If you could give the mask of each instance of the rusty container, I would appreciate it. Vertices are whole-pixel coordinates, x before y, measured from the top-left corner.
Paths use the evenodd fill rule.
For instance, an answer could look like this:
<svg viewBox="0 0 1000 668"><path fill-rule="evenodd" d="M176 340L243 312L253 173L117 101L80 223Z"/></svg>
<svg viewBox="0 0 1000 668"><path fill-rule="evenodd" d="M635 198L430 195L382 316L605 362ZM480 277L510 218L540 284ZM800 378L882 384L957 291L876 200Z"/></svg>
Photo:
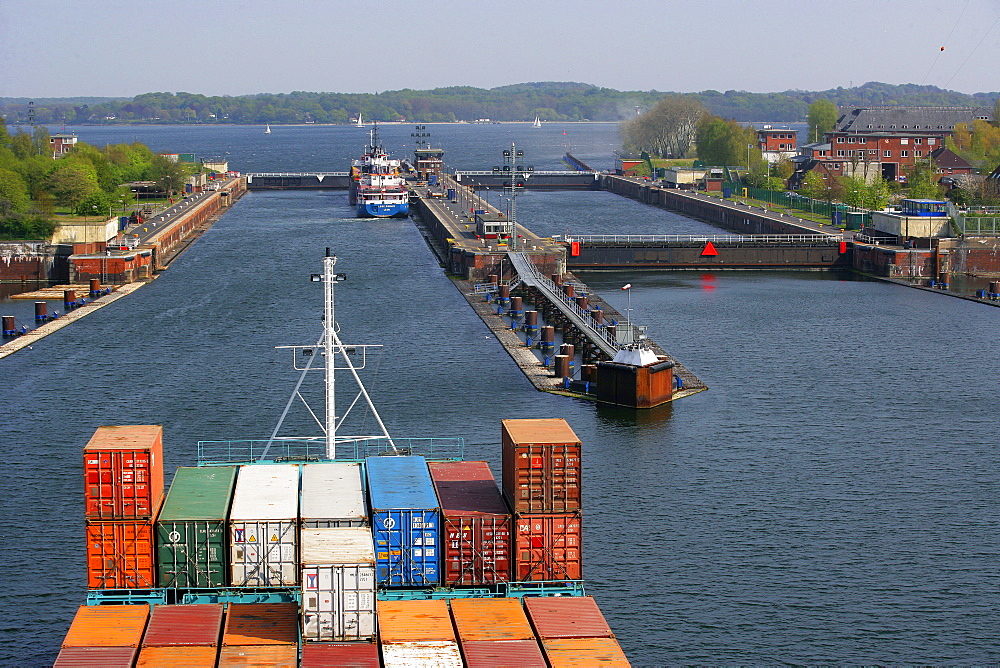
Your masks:
<svg viewBox="0 0 1000 668"><path fill-rule="evenodd" d="M581 639L542 639L542 646L547 660L551 668L558 668L584 666L606 666L627 668L631 665L615 638L583 638Z"/></svg>
<svg viewBox="0 0 1000 668"><path fill-rule="evenodd" d="M357 642L329 643L302 643L300 668L380 668L379 646L375 643Z"/></svg>
<svg viewBox="0 0 1000 668"><path fill-rule="evenodd" d="M528 616L539 638L557 639L600 637L612 638L614 635L594 599L589 596L577 597L525 597L525 605Z"/></svg>
<svg viewBox="0 0 1000 668"><path fill-rule="evenodd" d="M510 419L502 421L502 449L503 493L514 513L563 513L579 511L581 507L581 442L564 419Z"/></svg>
<svg viewBox="0 0 1000 668"><path fill-rule="evenodd" d="M162 668L168 666L182 666L186 668L214 668L217 664L218 646L162 646L144 647L139 653L135 668Z"/></svg>
<svg viewBox="0 0 1000 668"><path fill-rule="evenodd" d="M581 580L583 576L582 557L582 519L579 512L555 514L519 514L515 516L514 553L515 560L513 580L520 581Z"/></svg>
<svg viewBox="0 0 1000 668"><path fill-rule="evenodd" d="M156 586L155 543L154 519L130 521L97 522L90 520L86 521L88 587L92 589L135 589L152 588Z"/></svg>
<svg viewBox="0 0 1000 668"><path fill-rule="evenodd" d="M530 640L536 637L526 615L520 598L467 598L463 599L455 598L450 601L451 612L459 640L463 644L470 641Z"/></svg>
<svg viewBox="0 0 1000 668"><path fill-rule="evenodd" d="M503 668L514 666L521 668L549 668L543 654L536 640L471 641L463 642L461 647L467 668Z"/></svg>
<svg viewBox="0 0 1000 668"><path fill-rule="evenodd" d="M229 604L226 616L222 645L227 646L280 645L298 645L298 605L294 603L272 603L270 604Z"/></svg>
<svg viewBox="0 0 1000 668"><path fill-rule="evenodd" d="M59 653L53 665L57 668L79 668L85 666L91 666L95 668L132 668L135 664L137 655L139 651L137 647L63 647Z"/></svg>
<svg viewBox="0 0 1000 668"><path fill-rule="evenodd" d="M377 612L380 644L384 645L394 643L451 642L457 641L449 611L448 601L439 599L422 600L378 601Z"/></svg>
<svg viewBox="0 0 1000 668"><path fill-rule="evenodd" d="M62 647L139 647L144 633L150 609L148 604L135 605L93 606L80 606L62 643Z"/></svg>
<svg viewBox="0 0 1000 668"><path fill-rule="evenodd" d="M190 605L154 605L143 641L143 647L190 646L216 646L219 641L223 618L223 604L192 604Z"/></svg>
<svg viewBox="0 0 1000 668"><path fill-rule="evenodd" d="M466 461L462 462L428 462L429 471L442 508L443 524L442 572L445 584L453 586L463 586L509 582L511 567L511 544L512 520L487 462Z"/></svg>
<svg viewBox="0 0 1000 668"><path fill-rule="evenodd" d="M153 516L164 492L164 479L162 449L162 425L131 425L127 426L100 426L84 448L85 518L95 520L130 520L147 519Z"/></svg>

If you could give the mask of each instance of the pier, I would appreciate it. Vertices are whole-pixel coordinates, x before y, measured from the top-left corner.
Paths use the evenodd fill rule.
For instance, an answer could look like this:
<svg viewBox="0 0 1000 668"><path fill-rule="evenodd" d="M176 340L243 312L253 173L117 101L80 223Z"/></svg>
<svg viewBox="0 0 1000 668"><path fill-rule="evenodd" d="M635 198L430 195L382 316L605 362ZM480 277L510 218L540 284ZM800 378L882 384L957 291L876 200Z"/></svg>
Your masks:
<svg viewBox="0 0 1000 668"><path fill-rule="evenodd" d="M621 315L567 270L566 245L558 240L540 237L519 223L509 238L485 238L481 233L491 223L504 221L504 214L480 197L470 184L463 185L449 175L440 174L441 186L448 194L447 198L416 190L411 197L411 210L419 215L425 239L455 280L456 286L537 389L637 408L648 408L708 389L697 377L646 336L645 330ZM620 362L624 355L632 362Z"/></svg>

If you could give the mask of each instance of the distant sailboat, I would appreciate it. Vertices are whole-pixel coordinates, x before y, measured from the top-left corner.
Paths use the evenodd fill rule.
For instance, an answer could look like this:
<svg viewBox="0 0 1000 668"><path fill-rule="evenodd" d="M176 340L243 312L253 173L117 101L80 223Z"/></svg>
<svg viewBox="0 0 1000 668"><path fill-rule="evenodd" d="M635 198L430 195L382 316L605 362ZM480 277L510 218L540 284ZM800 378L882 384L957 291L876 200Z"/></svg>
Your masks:
<svg viewBox="0 0 1000 668"><path fill-rule="evenodd" d="M360 111L355 126L361 128L365 127L362 117Z"/></svg>
<svg viewBox="0 0 1000 668"><path fill-rule="evenodd" d="M542 127L541 121L540 120L537 114L533 124L533 127L538 128Z"/></svg>
<svg viewBox="0 0 1000 668"><path fill-rule="evenodd" d="M266 128L264 132L264 134L270 134L271 132L271 128L270 130L269 124L266 124Z"/></svg>

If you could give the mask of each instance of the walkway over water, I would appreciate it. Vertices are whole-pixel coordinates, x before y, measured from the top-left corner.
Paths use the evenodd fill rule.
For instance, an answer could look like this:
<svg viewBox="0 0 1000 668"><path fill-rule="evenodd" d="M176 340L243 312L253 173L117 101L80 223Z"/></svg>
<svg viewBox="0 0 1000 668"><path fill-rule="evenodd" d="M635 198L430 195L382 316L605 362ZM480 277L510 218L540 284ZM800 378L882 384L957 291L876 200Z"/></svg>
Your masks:
<svg viewBox="0 0 1000 668"><path fill-rule="evenodd" d="M550 279L540 274L527 256L521 252L511 251L507 255L523 284L539 289L550 302L598 347L610 359L614 358L620 347L616 336L613 341L605 327L598 324L588 312L581 308L572 300Z"/></svg>

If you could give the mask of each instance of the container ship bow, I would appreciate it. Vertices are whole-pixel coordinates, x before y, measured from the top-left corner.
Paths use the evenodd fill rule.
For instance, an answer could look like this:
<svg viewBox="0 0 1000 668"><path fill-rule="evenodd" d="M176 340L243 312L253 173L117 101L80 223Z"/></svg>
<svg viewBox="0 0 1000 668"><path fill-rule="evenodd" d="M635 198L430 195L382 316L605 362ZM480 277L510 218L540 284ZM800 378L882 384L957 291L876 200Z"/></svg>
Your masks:
<svg viewBox="0 0 1000 668"><path fill-rule="evenodd" d="M343 344L334 316L334 289L347 276L334 270L338 259L327 251L322 272L311 277L324 285L323 335L315 344L287 346L300 377L277 425L268 439L198 442L198 465L179 468L165 494L161 425L101 426L84 449L88 594L64 639L55 666L430 666L626 666L630 665L592 596L586 596L582 579L581 443L564 420L503 420L501 429L502 485L497 485L488 463L464 461L462 438L395 438L390 435L358 375L378 345ZM325 429L315 437L280 436L282 423L296 401L307 373L324 373L324 410L310 412ZM345 435L354 406L366 408L365 421L378 427L360 435ZM336 413L335 397L356 392L346 412Z"/></svg>
<svg viewBox="0 0 1000 668"><path fill-rule="evenodd" d="M349 191L349 203L356 207L358 217L374 217L378 218L407 217L409 210L409 194L401 170L401 160L390 158L380 143L376 124L370 132L370 142L361 158L352 161Z"/></svg>

